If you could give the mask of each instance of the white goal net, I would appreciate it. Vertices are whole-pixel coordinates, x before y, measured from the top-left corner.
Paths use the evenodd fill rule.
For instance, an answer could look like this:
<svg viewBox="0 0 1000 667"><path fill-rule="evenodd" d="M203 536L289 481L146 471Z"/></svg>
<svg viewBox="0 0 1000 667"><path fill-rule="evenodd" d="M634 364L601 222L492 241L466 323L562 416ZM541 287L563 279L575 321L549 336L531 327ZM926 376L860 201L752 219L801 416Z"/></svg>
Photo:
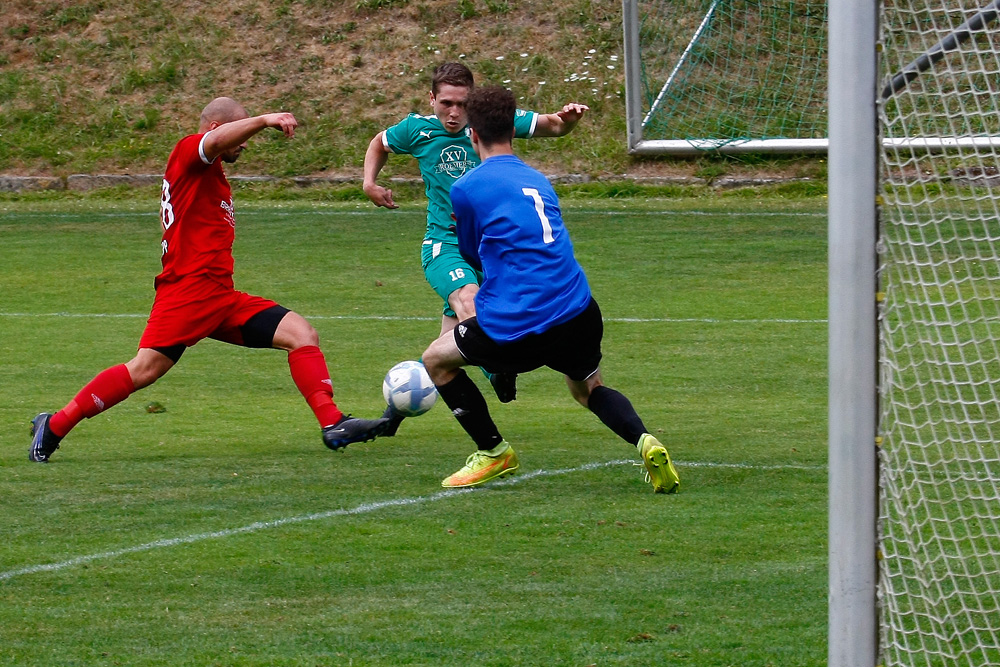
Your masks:
<svg viewBox="0 0 1000 667"><path fill-rule="evenodd" d="M883 0L880 10L882 98L879 109L880 151L879 344L879 643L882 665L973 666L1000 665L1000 147L1000 35L995 6L966 0L932 3L925 0ZM935 150L925 151L927 138L934 139Z"/></svg>

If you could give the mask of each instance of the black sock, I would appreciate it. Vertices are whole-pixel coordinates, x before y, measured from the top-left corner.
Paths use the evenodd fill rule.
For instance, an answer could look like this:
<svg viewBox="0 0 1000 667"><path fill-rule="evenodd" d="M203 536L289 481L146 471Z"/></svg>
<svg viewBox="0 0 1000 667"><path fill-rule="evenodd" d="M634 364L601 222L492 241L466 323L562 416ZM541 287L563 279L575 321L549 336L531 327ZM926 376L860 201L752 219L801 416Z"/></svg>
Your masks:
<svg viewBox="0 0 1000 667"><path fill-rule="evenodd" d="M474 441L480 450L489 450L501 443L503 439L489 413L487 404L479 389L463 369L459 369L456 377L445 385L437 386L438 392L460 424Z"/></svg>
<svg viewBox="0 0 1000 667"><path fill-rule="evenodd" d="M607 426L620 437L633 445L637 445L642 435L647 432L646 428L627 397L615 390L602 385L592 391L588 401L588 408Z"/></svg>

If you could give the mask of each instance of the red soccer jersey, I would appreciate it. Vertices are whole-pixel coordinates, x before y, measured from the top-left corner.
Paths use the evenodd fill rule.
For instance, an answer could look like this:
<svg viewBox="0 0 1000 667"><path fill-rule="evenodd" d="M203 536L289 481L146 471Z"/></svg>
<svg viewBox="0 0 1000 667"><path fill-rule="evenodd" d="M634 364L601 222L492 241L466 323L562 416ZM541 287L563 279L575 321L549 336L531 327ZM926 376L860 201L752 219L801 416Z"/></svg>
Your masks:
<svg viewBox="0 0 1000 667"><path fill-rule="evenodd" d="M234 266L232 247L235 236L235 221L231 189L218 156L211 164L205 160L202 148L204 134L194 134L180 140L169 157L161 189L162 261L163 270L156 278L156 286L177 281L185 277L199 275L212 278L232 288Z"/></svg>

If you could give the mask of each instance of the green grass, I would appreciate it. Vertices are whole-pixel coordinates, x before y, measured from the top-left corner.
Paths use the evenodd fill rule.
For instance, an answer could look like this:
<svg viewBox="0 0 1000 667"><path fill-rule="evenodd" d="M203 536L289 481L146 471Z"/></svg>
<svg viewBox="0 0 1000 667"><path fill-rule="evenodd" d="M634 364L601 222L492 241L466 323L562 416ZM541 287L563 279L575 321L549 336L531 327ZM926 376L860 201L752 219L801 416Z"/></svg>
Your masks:
<svg viewBox="0 0 1000 667"><path fill-rule="evenodd" d="M443 407L403 424L399 436L329 453L279 351L247 351L208 340L198 345L161 381L74 430L48 466L26 461L28 420L38 411L58 409L99 370L131 357L151 301L159 241L155 194L146 200L0 201L0 494L4 509L0 524L0 663L7 665L781 665L823 665L826 658L825 214L820 199L616 200L564 199L565 218L607 321L603 370L607 382L629 396L650 428L669 446L683 480L680 495L656 496L642 479L635 452L571 400L561 379L546 369L521 377L518 401L501 406L486 392L497 423L521 454L522 474L475 492L445 493L438 485L473 449ZM423 207L415 201L392 213L358 202L246 201L237 193L237 286L275 299L309 317L319 330L342 408L367 417L381 412L380 377L396 361L418 357L438 329L437 304L418 269ZM154 399L168 408L159 415L143 410Z"/></svg>

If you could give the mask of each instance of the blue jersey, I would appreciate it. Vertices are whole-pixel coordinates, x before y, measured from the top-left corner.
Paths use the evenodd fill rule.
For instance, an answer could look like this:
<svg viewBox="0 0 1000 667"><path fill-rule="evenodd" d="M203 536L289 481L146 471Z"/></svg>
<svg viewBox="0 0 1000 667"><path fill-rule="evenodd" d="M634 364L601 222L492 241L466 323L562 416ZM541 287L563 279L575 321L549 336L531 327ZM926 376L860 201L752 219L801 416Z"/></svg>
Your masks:
<svg viewBox="0 0 1000 667"><path fill-rule="evenodd" d="M562 219L557 196L545 176L513 155L498 155L490 158L455 182L451 194L460 251L470 264L483 272L484 278L475 299L477 318L482 329L494 340L500 343L515 341L527 335L541 333L580 314L590 302L591 294L584 272L575 258L572 245Z"/></svg>

